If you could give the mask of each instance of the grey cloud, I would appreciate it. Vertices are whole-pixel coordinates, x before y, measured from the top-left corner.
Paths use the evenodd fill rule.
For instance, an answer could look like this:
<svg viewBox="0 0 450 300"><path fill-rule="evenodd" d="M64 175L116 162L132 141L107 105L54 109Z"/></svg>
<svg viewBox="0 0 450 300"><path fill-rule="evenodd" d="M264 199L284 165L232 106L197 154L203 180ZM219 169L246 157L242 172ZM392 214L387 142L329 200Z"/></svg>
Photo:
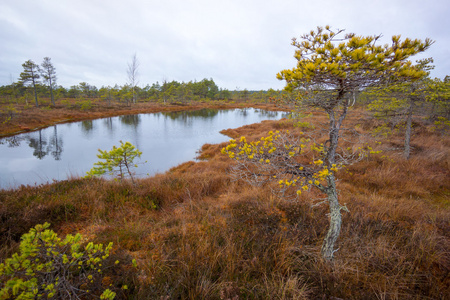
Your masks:
<svg viewBox="0 0 450 300"><path fill-rule="evenodd" d="M387 38L394 34L415 38L431 37L437 41L424 56L434 56L436 67L431 76L444 77L448 72L447 51L449 44L449 34L444 30L450 26L447 18L449 10L446 1L433 1L426 3L417 0L407 1L322 1L318 2L293 0L277 1L236 0L226 1L172 1L86 1L40 1L25 0L3 2L0 6L0 85L9 84L10 73L16 79L22 70L21 64L28 58L40 63L45 56L51 57L58 73L58 83L68 87L84 81L97 86L126 83L126 66L135 52L140 60L140 85L150 84L163 79L185 81L213 78L221 87L231 89L240 88L255 89L282 88L284 84L276 79L276 73L285 68L291 68L296 64L293 58L294 50L289 40L321 25L329 25L364 35L381 33Z"/></svg>

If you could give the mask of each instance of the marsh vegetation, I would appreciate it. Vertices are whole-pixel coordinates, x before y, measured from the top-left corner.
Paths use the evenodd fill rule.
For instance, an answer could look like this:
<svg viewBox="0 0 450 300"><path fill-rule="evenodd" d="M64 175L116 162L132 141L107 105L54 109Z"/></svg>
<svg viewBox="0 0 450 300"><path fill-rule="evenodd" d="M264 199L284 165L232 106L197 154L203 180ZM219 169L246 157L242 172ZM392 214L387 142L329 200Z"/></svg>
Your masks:
<svg viewBox="0 0 450 300"><path fill-rule="evenodd" d="M450 191L449 80L429 80L427 71L431 59L413 65L408 56L425 51L434 41L392 38L392 45L376 46L377 36L362 37L350 34L336 38L342 32L320 27L301 37L302 41L293 40L298 65L291 70L284 70L277 76L287 82L287 89L269 98L276 101L278 109L293 110L293 118L267 121L221 131L232 139L225 143L203 145L196 161L185 162L162 174L132 180L108 180L104 178L75 178L38 186L21 186L16 189L0 190L0 259L3 263L18 250L21 237L38 224L51 223L51 229L61 236L78 233L83 236L85 245L113 245L107 252L119 262L96 282L94 296L108 288L108 298L129 299L444 299L450 298ZM136 99L133 91L132 101L112 103L101 99L80 103L76 98L47 108L26 106L20 114L10 102L4 109L8 114L0 129L6 134L67 119L85 119L153 110L160 111L207 107L255 106L267 101L267 90L258 101L242 94L240 99L203 99L189 104L173 101L160 89L163 97L155 102ZM1 274L3 286L8 278Z"/></svg>

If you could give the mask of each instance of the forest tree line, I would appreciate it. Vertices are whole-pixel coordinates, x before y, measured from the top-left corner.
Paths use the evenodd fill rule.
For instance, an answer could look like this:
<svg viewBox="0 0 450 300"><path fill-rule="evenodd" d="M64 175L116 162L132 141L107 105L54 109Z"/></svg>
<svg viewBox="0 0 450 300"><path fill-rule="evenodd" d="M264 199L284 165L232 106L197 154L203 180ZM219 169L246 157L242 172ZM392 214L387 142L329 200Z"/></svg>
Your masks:
<svg viewBox="0 0 450 300"><path fill-rule="evenodd" d="M128 83L123 85L103 86L99 88L86 82L81 82L68 88L57 84L57 80L56 71L52 63L50 58L46 57L40 66L35 63L31 60L27 61L22 65L24 69L17 81L11 80L11 84L0 86L0 97L4 102L28 104L34 100L36 106L39 106L39 98L51 98L53 106L56 99L70 98L77 99L102 99L109 103L112 101L117 102L124 102L128 104L138 101L161 101L165 103L197 101L202 100L226 100L239 99L246 100L250 99L267 100L272 97L280 96L281 91L272 89L257 91L250 91L246 89L240 90L239 88L232 90L221 88L216 84L212 78L209 79L205 78L199 81L180 82L175 80L170 81L166 79L141 87L136 84L136 74L132 75L133 79ZM136 72L136 69L130 70Z"/></svg>
<svg viewBox="0 0 450 300"><path fill-rule="evenodd" d="M175 80L158 82L142 87L136 86L137 101L161 101L170 103L175 102L185 102L203 100L226 100L241 99L246 100L250 99L267 100L272 97L279 96L283 92L272 89L256 91L250 91L246 89L240 90L231 90L219 88L213 79L205 79L199 81L179 82ZM86 82L82 82L68 88L58 85L54 87L53 91L56 99L70 98L79 99L91 99L100 98L106 101L126 102L131 100L131 89L129 85L125 85L103 86L99 88ZM19 81L8 85L0 86L0 97L12 103L24 103L33 99L33 90ZM36 86L38 98L50 98L50 92L48 87L39 82Z"/></svg>
<svg viewBox="0 0 450 300"><path fill-rule="evenodd" d="M251 100L259 102L268 102L276 99L283 100L297 98L302 91L298 89L294 91L267 89L269 90L251 91L245 89L227 90L219 87L212 78L185 82L164 79L160 82L148 84L142 87L137 85L138 69L139 64L135 55L128 69L129 82L123 85L103 86L99 88L86 82L82 82L67 88L57 84L56 70L49 57L45 57L39 66L30 59L23 64L23 71L15 83L11 78L11 84L0 86L0 99L3 103L9 105L1 111L8 119L17 111L12 105L17 104L30 106L34 104L38 108L41 102L47 104L43 99L51 99L51 104L55 106L55 100L61 100L60 104L69 104L70 98L80 105L73 106L88 110L92 107L91 100L96 99L110 105L114 103L121 103L129 105L139 102L184 103L194 101L223 100L227 101L244 100ZM375 88L363 88L353 91L353 95L355 103L373 112L376 117L384 119L390 128L383 127L383 131L390 131L396 126L411 122L413 116L423 116L443 127L450 127L450 75L442 79L436 78L432 79L429 75L429 71L433 68L431 59L421 61L428 75L412 83L398 85L382 86Z"/></svg>

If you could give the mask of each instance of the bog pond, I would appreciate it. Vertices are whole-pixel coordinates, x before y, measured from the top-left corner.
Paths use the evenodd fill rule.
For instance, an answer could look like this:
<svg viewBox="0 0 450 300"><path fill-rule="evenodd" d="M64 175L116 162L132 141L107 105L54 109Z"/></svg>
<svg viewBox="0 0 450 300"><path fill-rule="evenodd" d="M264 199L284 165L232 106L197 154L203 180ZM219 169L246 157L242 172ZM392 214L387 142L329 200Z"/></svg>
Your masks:
<svg viewBox="0 0 450 300"><path fill-rule="evenodd" d="M225 110L205 109L194 111L171 112L128 115L55 125L41 130L21 134L11 137L0 139L0 188L13 188L22 185L36 185L59 180L64 180L72 176L84 176L98 160L98 149L109 150L115 145L120 146L120 140L130 142L134 145L143 153L139 162L148 161L136 169L137 175L146 176L164 172L173 167L187 161L194 160L200 147L207 142L211 144L225 142L230 138L219 133L223 129L234 128L271 119L278 119L285 117L286 113L247 108Z"/></svg>

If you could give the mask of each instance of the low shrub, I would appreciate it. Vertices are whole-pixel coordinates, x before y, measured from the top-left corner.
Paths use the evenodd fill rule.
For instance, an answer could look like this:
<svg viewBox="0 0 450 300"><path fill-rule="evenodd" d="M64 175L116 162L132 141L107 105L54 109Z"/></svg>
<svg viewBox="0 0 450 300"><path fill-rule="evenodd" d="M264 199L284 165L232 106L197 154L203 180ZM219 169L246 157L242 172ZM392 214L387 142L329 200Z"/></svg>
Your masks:
<svg viewBox="0 0 450 300"><path fill-rule="evenodd" d="M109 243L105 248L103 244L89 243L83 247L81 234L67 235L63 241L56 233L49 229L50 224L46 223L42 225L37 225L21 237L20 252L13 254L11 258L6 259L5 263L0 264L0 299L68 299L98 296L102 299L115 299L118 288L109 281L105 275L105 271L119 265L119 261L111 262L110 255L113 243ZM128 286L124 285L120 289L127 290Z"/></svg>

